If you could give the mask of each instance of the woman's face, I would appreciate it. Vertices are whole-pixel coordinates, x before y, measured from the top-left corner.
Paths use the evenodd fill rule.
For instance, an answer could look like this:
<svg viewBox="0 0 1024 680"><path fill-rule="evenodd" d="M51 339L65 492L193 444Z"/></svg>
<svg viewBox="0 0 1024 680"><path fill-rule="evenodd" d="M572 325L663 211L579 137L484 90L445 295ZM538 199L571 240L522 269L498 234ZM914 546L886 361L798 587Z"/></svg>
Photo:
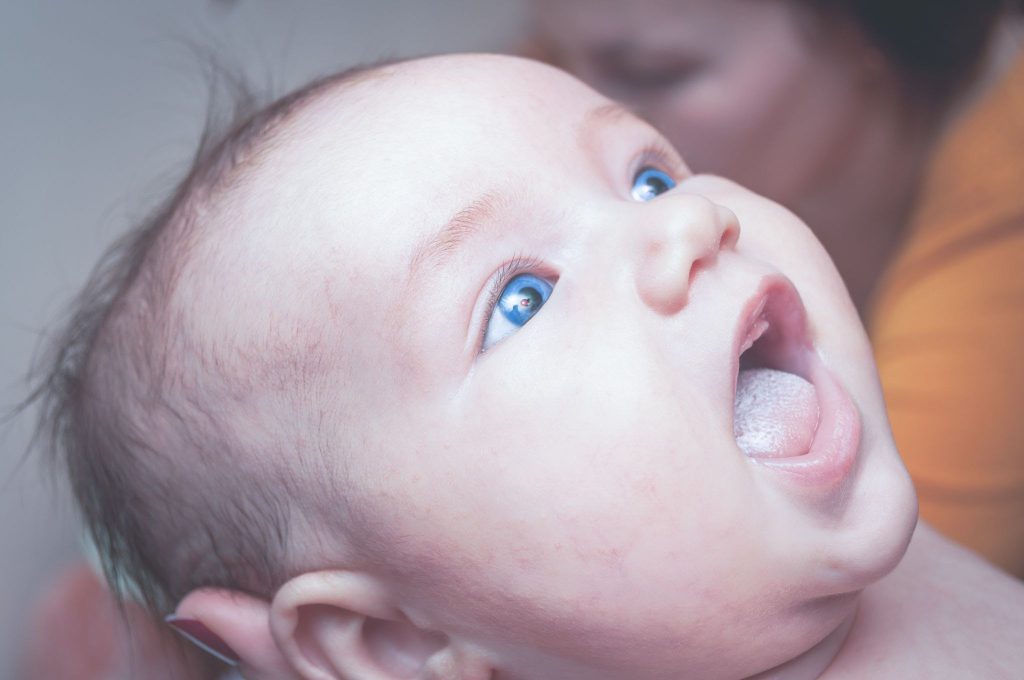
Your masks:
<svg viewBox="0 0 1024 680"><path fill-rule="evenodd" d="M554 61L610 97L629 104L669 138L696 172L720 173L797 210L848 161L850 140L859 138L858 127L869 124L856 63L837 31L822 36L820 25L790 2L738 0L538 0L531 4L535 35Z"/></svg>

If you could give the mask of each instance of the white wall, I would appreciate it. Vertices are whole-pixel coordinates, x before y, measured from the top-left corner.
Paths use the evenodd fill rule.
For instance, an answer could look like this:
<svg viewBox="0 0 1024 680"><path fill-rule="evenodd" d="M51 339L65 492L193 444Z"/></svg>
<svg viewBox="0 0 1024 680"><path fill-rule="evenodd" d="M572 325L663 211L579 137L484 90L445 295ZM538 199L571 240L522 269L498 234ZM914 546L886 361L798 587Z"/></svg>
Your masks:
<svg viewBox="0 0 1024 680"><path fill-rule="evenodd" d="M104 246L146 212L184 167L200 128L207 90L189 43L207 46L245 66L260 84L270 76L281 91L342 66L377 58L444 51L495 50L511 44L521 21L520 1L482 0L234 0L10 0L0 4L0 412L25 397L24 375L40 337L87 275ZM50 491L32 459L18 471L15 466L26 446L31 417L0 429L0 677L11 677L30 601L75 553L75 528L67 500Z"/></svg>

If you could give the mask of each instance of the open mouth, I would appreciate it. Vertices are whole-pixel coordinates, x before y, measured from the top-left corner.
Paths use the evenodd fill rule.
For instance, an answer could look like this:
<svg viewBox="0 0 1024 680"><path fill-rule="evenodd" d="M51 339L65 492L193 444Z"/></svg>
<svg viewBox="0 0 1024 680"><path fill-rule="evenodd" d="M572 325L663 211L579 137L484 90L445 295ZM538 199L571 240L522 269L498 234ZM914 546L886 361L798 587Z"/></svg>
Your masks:
<svg viewBox="0 0 1024 680"><path fill-rule="evenodd" d="M779 459L803 456L811 450L820 422L819 395L812 380L810 363L812 351L807 331L804 308L795 290L784 278L768 279L748 305L737 328L733 430L738 448L753 459Z"/></svg>

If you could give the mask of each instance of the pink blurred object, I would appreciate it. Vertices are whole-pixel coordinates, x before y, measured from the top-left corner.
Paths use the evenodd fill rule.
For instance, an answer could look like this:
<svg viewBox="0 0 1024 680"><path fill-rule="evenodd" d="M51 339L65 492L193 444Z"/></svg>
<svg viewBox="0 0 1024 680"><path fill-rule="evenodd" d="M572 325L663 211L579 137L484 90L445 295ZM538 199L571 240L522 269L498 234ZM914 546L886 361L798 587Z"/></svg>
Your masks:
<svg viewBox="0 0 1024 680"><path fill-rule="evenodd" d="M216 677L216 671L207 667L191 652L183 654L169 636L170 632L151 619L140 606L130 603L125 606L124 618L104 585L84 561L65 570L36 605L29 623L30 630L22 666L22 680L133 680L139 678L150 680L191 680Z"/></svg>

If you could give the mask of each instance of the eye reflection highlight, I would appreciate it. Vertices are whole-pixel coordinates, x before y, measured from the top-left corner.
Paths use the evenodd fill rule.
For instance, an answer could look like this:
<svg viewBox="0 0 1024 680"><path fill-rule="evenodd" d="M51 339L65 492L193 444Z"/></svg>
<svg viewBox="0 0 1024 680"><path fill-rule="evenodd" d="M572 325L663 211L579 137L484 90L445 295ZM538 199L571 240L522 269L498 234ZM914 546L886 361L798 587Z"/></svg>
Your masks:
<svg viewBox="0 0 1024 680"><path fill-rule="evenodd" d="M635 200L643 202L649 201L675 187L676 183L672 177L660 169L648 166L640 169L634 178L631 194Z"/></svg>
<svg viewBox="0 0 1024 680"><path fill-rule="evenodd" d="M481 350L485 350L514 333L536 315L549 298L554 286L547 281L532 274L525 273L514 276L504 287L490 315Z"/></svg>

